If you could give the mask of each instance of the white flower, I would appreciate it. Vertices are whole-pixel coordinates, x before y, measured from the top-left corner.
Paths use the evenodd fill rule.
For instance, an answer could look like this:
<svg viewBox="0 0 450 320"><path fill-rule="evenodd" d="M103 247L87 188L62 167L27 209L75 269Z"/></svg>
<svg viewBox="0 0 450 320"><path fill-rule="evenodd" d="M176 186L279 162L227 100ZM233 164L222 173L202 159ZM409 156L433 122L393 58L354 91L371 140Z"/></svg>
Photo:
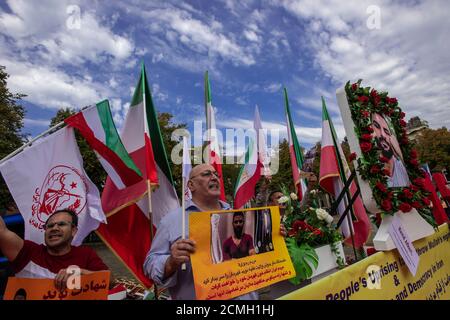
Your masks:
<svg viewBox="0 0 450 320"><path fill-rule="evenodd" d="M319 208L320 209L316 209L316 214L319 220L324 220L327 224L331 224L332 223L334 219L333 218L326 210Z"/></svg>
<svg viewBox="0 0 450 320"><path fill-rule="evenodd" d="M298 199L297 195L295 193L291 193L290 195L291 199L295 201L296 200Z"/></svg>
<svg viewBox="0 0 450 320"><path fill-rule="evenodd" d="M325 217L325 221L326 221L328 225L332 225L331 224L334 220L332 216L328 214L326 218Z"/></svg>
<svg viewBox="0 0 450 320"><path fill-rule="evenodd" d="M278 203L281 204L285 203L289 201L289 198L286 196L282 196L282 197L278 199Z"/></svg>
<svg viewBox="0 0 450 320"><path fill-rule="evenodd" d="M310 191L310 194L313 195L317 194L319 192L315 189L314 189Z"/></svg>

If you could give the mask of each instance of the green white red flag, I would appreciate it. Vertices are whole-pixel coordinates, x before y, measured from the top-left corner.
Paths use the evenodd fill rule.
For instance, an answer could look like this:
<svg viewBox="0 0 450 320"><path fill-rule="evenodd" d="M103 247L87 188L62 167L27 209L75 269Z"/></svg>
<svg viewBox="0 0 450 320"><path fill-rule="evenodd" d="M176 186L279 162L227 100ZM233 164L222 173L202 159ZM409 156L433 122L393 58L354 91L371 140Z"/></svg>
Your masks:
<svg viewBox="0 0 450 320"><path fill-rule="evenodd" d="M288 136L289 147L291 164L294 183L297 193L298 197L300 201L302 200L307 188L307 185L304 179L302 179L300 175L302 167L304 162L302 152L299 144L293 123L289 106L288 97L286 88L284 88L285 106Z"/></svg>
<svg viewBox="0 0 450 320"><path fill-rule="evenodd" d="M346 181L351 173L341 147L338 141L336 133L332 122L329 116L324 99L322 98L323 115L322 130L322 137L320 167L319 185L330 194L337 198L343 189L345 180ZM359 195L353 204L353 212L356 217L352 217L352 223L349 227L346 218L341 225L341 230L345 238L346 243L352 244L350 231L354 233L354 245L358 248L362 247L367 240L370 233L370 223L364 206L361 198ZM348 200L344 196L337 209L341 217L344 212L346 205L344 201ZM350 186L349 190L352 198L357 190L355 182L353 181Z"/></svg>
<svg viewBox="0 0 450 320"><path fill-rule="evenodd" d="M122 130L121 139L126 149L137 166L143 174L143 182L149 180L153 185L158 182L156 190L151 194L152 204L152 228L156 229L162 217L170 211L179 207L178 197L175 190L171 172L158 121L157 113L152 100L144 65L142 65L141 74ZM124 203L120 210L107 218L108 224L100 226L98 233L103 240L116 254L142 283L148 287L153 283L144 275L143 264L151 245L151 236L149 210L147 196L137 202L130 204ZM102 197L103 204L113 200L118 195L124 190L119 190L109 178L107 180Z"/></svg>
<svg viewBox="0 0 450 320"><path fill-rule="evenodd" d="M245 156L245 162L240 171L236 184L234 198L234 208L239 209L243 207L250 199L254 197L256 184L257 184L261 176L261 169L263 168L263 164L260 160L259 153L259 147L254 138L250 137L249 142ZM258 126L257 123L257 118L259 118L259 113L256 106L255 111L254 129Z"/></svg>
<svg viewBox="0 0 450 320"><path fill-rule="evenodd" d="M208 157L207 162L212 165L220 176L220 184L221 194L220 199L225 202L225 193L222 172L222 163L220 150L218 140L218 130L216 129L215 118L215 114L211 99L211 92L209 80L208 75L208 70L205 73L205 103L206 121L207 137L206 141L208 142L207 149L207 153Z"/></svg>
<svg viewBox="0 0 450 320"><path fill-rule="evenodd" d="M100 162L115 185L122 189L142 181L142 174L129 155L122 142L115 126L112 116L108 100L104 100L91 107L87 108L64 120L70 126L76 128L89 144L96 153Z"/></svg>

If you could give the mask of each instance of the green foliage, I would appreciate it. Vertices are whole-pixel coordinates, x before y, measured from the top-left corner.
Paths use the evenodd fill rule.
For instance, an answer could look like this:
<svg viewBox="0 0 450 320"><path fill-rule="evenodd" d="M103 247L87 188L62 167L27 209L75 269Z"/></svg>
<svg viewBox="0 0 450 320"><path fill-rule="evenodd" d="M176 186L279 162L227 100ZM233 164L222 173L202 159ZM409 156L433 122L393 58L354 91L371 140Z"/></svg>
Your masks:
<svg viewBox="0 0 450 320"><path fill-rule="evenodd" d="M182 164L176 165L174 164L171 158L171 154L172 150L178 143L182 143L182 139L178 140L172 140L172 134L174 130L186 128L188 126L184 123L177 124L172 121L173 115L170 113L158 113L158 119L162 137L171 170L175 185L176 190L180 199L182 188Z"/></svg>
<svg viewBox="0 0 450 320"><path fill-rule="evenodd" d="M421 163L427 163L432 171L438 170L439 171L445 168L450 170L450 131L444 127L439 129L427 129L423 130L414 143L417 150L419 154L419 158Z"/></svg>
<svg viewBox="0 0 450 320"><path fill-rule="evenodd" d="M303 244L299 246L294 238L286 238L286 245L297 275L289 280L295 285L298 285L303 281L311 277L313 273L313 268L317 269L319 261L317 254L313 248L307 244Z"/></svg>
<svg viewBox="0 0 450 320"><path fill-rule="evenodd" d="M0 160L23 145L24 140L24 136L21 132L23 125L23 121L25 114L25 109L17 102L26 95L15 93L16 94L10 92L7 86L7 79L9 76L6 72L4 66L0 66L0 147ZM14 206L14 201L11 196L2 176L0 174L0 213L4 212L9 208Z"/></svg>

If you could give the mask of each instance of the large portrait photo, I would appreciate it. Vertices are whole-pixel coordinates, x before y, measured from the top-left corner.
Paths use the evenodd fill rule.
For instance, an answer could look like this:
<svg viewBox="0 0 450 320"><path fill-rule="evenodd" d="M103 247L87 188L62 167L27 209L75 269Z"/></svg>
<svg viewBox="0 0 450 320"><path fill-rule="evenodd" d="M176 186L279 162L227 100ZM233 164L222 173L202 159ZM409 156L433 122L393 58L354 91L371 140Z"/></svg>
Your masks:
<svg viewBox="0 0 450 320"><path fill-rule="evenodd" d="M387 176L387 187L406 187L411 184L405 164L403 155L394 129L390 117L379 113L372 113L372 126L377 147L380 149L381 156L386 160L383 170L386 170Z"/></svg>

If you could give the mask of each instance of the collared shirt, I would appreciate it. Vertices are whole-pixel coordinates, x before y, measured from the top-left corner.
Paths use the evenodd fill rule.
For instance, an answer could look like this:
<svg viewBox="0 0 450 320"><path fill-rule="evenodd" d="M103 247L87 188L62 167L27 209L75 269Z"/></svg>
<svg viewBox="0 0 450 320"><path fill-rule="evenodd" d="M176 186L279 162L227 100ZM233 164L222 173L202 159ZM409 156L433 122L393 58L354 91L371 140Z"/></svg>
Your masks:
<svg viewBox="0 0 450 320"><path fill-rule="evenodd" d="M170 255L170 249L172 244L181 238L182 234L182 208L178 208L172 211L162 218L153 241L153 243L144 263L144 273L148 276L158 285L168 288L173 300L194 300L196 299L191 262L186 263L186 270L182 271L180 266L176 272L168 278L164 279L164 270L165 264ZM185 211L186 217L185 234L189 236L189 214L193 212L198 212L203 211L193 202L188 200ZM255 291L236 298L234 299L243 300L258 300L258 295ZM221 208L228 211L230 207L227 203L220 201Z"/></svg>

